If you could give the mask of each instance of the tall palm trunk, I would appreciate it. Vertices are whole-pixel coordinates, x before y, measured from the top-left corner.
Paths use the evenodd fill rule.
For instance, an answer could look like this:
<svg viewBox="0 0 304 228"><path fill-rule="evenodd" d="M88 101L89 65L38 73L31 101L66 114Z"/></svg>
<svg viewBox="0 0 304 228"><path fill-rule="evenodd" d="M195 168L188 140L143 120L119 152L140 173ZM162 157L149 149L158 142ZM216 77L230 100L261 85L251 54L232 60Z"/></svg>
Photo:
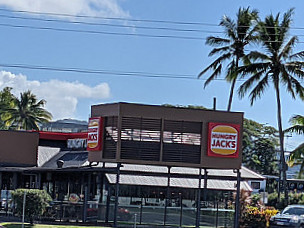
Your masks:
<svg viewBox="0 0 304 228"><path fill-rule="evenodd" d="M237 76L235 76L232 81L231 84L230 93L228 103L227 111L230 112L232 104L233 97L235 85L236 84ZM237 71L233 73L239 74L238 73L239 57L238 58L237 56L236 60L235 71Z"/></svg>
<svg viewBox="0 0 304 228"><path fill-rule="evenodd" d="M279 81L278 76L275 80L274 84L275 84L276 97L277 101L277 115L279 132L280 150L280 168L279 185L280 183L283 175L282 185L283 183L284 197L284 205L286 206L288 203L288 193L286 184L286 165L284 153L284 134L282 128L281 108L280 94L279 87ZM278 193L278 200L280 200L280 192L279 190ZM280 186L279 189L280 190Z"/></svg>
<svg viewBox="0 0 304 228"><path fill-rule="evenodd" d="M227 111L230 112L232 103L233 96L235 84L236 83L236 79L235 77L232 81L230 91L229 99L228 104Z"/></svg>

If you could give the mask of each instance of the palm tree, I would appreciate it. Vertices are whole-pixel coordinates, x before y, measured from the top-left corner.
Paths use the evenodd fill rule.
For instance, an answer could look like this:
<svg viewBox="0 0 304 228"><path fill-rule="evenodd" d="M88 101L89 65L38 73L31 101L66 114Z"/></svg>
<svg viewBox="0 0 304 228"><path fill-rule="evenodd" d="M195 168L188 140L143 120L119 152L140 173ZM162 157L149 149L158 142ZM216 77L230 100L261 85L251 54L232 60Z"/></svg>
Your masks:
<svg viewBox="0 0 304 228"><path fill-rule="evenodd" d="M30 92L32 91L27 91L22 93L20 99L14 97L12 101L12 106L6 109L2 119L6 125L13 129L21 130L19 129L28 130L39 130L38 123L48 122L52 119L52 115L42 107L45 105L46 101L42 100L38 101L35 95Z"/></svg>
<svg viewBox="0 0 304 228"><path fill-rule="evenodd" d="M287 162L289 166L293 166L296 164L300 164L300 169L298 174L298 178L303 178L304 170L304 143L300 145L297 148L292 151L289 158ZM293 126L285 130L284 132L287 132L299 134L304 134L304 116L300 115L295 115L289 121Z"/></svg>
<svg viewBox="0 0 304 228"><path fill-rule="evenodd" d="M257 19L259 13L255 10L250 11L249 7L247 8L240 8L237 14L237 18L236 22L230 18L226 16L223 17L219 25L223 27L227 38L223 38L211 36L206 39L206 44L212 46L216 47L210 51L209 56L219 55L219 57L215 60L198 75L199 78L211 69L213 71L211 75L204 84L204 88L213 80L217 78L222 72L224 62L229 61L225 79L232 84L231 85L227 111L230 111L232 102L235 85L236 81L238 77L238 73L237 68L239 67L241 59L245 56L244 49L246 45L255 40L254 31L255 33L255 28L252 23Z"/></svg>
<svg viewBox="0 0 304 228"><path fill-rule="evenodd" d="M6 110L11 107L14 96L13 95L11 92L12 88L10 87L6 87L1 91L0 92L0 129L7 129L3 120L3 118L5 115L5 110Z"/></svg>
<svg viewBox="0 0 304 228"><path fill-rule="evenodd" d="M261 97L263 93L271 81L275 90L277 106L277 116L280 144L281 170L283 174L283 183L286 203L288 199L288 194L286 186L286 166L284 154L284 134L282 128L281 110L280 89L280 85L286 86L287 90L295 100L296 95L298 95L302 98L304 97L304 88L297 79L304 79L304 73L302 69L304 65L302 60L304 56L304 52L293 53L293 49L298 39L295 35L289 39L288 33L290 28L291 21L291 17L293 13L293 9L291 9L285 13L281 22L280 21L280 14L267 16L264 21L260 21L258 24L258 30L259 40L264 52L254 51L250 52L247 57L254 62L239 68L243 75L250 75L249 79L242 84L239 89L240 96L243 97L248 90L256 83L249 96L252 105L256 99Z"/></svg>

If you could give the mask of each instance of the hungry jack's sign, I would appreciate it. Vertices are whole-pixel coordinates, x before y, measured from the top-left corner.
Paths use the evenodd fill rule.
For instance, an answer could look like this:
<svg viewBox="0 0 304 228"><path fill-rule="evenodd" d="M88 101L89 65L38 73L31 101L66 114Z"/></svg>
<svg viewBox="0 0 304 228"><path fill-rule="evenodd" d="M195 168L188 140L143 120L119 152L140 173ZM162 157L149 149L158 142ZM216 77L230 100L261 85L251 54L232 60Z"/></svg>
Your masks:
<svg viewBox="0 0 304 228"><path fill-rule="evenodd" d="M221 157L238 158L239 156L239 144L240 130L240 126L239 124L235 124L219 123L210 122L208 125L208 150L207 154L208 156L217 157Z"/></svg>
<svg viewBox="0 0 304 228"><path fill-rule="evenodd" d="M101 117L95 117L89 119L88 130L87 149L89 151L101 151L102 149L102 145L103 129L104 119Z"/></svg>

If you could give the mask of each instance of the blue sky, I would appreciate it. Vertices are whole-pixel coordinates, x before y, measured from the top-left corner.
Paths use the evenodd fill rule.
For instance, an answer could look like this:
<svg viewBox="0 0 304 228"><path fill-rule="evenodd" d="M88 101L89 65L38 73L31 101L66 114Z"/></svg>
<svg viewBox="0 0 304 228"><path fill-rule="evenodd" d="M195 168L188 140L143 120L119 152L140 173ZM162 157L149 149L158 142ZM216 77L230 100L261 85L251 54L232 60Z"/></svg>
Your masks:
<svg viewBox="0 0 304 228"><path fill-rule="evenodd" d="M204 80L193 80L120 76L108 74L89 74L4 67L3 64L18 64L64 68L96 69L109 71L136 72L144 72L152 74L167 74L179 76L184 75L195 78L200 71L213 60L208 57L209 47L205 45L204 38L210 35L216 35L222 30L216 25L224 14L234 18L239 7L250 7L259 10L261 18L271 13L286 12L291 6L295 8L294 22L292 28L298 27L304 28L303 2L294 0L221 0L217 1L185 0L74 0L67 1L52 0L0 0L0 9L5 9L17 11L33 11L43 13L67 14L76 16L87 15L92 18L84 18L43 15L0 10L0 28L1 32L0 41L1 56L0 61L0 89L6 86L12 86L16 94L29 89L48 102L46 107L53 113L55 119L67 118L88 119L91 104L115 102L132 102L148 104L156 104L201 105L208 108L212 107L213 97L217 97L217 107L220 111L226 109L230 85L223 81L214 81L207 88L203 89ZM277 127L275 96L271 85L261 99L256 101L252 107L246 97L241 100L235 95L231 111L240 111L245 113L245 117ZM303 114L303 102L299 100L292 100L283 87L282 94L283 124L285 128L289 126L288 119L294 114ZM24 26L74 30L124 33L133 34L133 36L119 35L111 35L23 28L15 28L20 25ZM178 32L162 30L146 30L137 28L141 26L158 27L166 27L177 29L188 29L205 30L200 32ZM160 20L165 21L206 23L199 25L189 25L145 22L141 20ZM135 36L140 34L195 37L199 39L158 38ZM128 26L124 28L112 27L105 25L96 26L84 24L71 24L80 20L86 23L112 24ZM140 21L123 21L99 19L92 17L116 17ZM302 29L291 29L291 35L299 35L300 41L304 41ZM290 148L300 141L289 139ZM304 49L303 43L299 43L295 50L299 51ZM50 22L44 21L52 19L61 22Z"/></svg>

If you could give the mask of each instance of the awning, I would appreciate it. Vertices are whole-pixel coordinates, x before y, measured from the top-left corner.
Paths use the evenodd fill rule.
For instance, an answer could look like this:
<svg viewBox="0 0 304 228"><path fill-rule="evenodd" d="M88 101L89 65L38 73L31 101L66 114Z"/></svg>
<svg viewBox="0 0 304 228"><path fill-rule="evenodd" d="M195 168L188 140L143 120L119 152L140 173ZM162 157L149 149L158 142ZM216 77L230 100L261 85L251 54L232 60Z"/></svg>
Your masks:
<svg viewBox="0 0 304 228"><path fill-rule="evenodd" d="M166 187L168 181L167 177L152 176L130 175L121 174L120 176L119 183L122 185L132 185L153 186L157 186ZM236 191L236 181L225 180L207 179L207 189L217 190ZM190 188L197 189L199 183L198 179L180 178L170 178L170 187ZM110 184L116 184L116 174L105 174ZM241 181L241 189L252 192L252 189L249 184L245 181ZM201 188L204 188L204 182L202 179Z"/></svg>

